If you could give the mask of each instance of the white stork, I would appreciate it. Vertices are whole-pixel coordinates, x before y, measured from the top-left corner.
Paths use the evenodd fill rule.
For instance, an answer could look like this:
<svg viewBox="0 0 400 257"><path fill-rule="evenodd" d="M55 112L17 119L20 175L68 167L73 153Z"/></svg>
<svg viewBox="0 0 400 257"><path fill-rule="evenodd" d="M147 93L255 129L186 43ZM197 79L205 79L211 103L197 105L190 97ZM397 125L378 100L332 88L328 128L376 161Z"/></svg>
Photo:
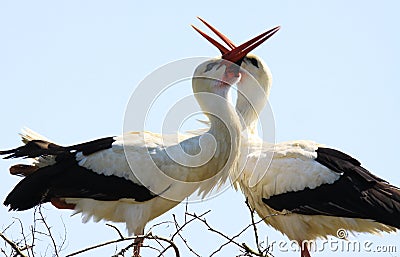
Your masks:
<svg viewBox="0 0 400 257"><path fill-rule="evenodd" d="M121 136L104 138L80 144L65 147L40 139L25 138L27 144L17 148L0 152L6 158L29 158L36 159L32 165L14 165L9 169L12 174L26 175L14 188L5 199L4 204L12 210L23 211L45 202L50 202L58 208L71 209L83 214L83 222L93 218L96 222L102 219L117 222L125 222L129 233L137 235L143 235L146 223L172 208L195 191L208 190L208 186L203 187L202 182L210 179L214 184L227 178L230 170L235 170L239 153L241 125L238 116L227 99L230 86L240 80L239 67L234 63L240 63L246 54L266 40L277 31L270 30L232 50L227 52L220 58L215 58L204 62L196 68L192 81L193 91L202 110L211 122L211 127L205 134L187 139L175 145L159 145L160 138L153 134L142 132L134 132ZM205 164L198 166L199 160L188 161L186 167L171 160L168 153L180 151L184 148L187 155L195 156L203 151L214 153ZM139 247L142 241L138 239L134 255L139 255ZM200 143L211 139L216 143ZM146 143L140 133L145 133ZM171 178L177 182L172 182L164 177ZM127 159L133 164L132 170Z"/></svg>
<svg viewBox="0 0 400 257"><path fill-rule="evenodd" d="M242 149L250 149L249 154L240 157L240 165L244 168L235 170L241 172L233 175L250 205L266 223L287 236L291 240L295 240L301 248L301 256L309 257L310 253L303 242L337 235L339 229L345 229L349 231L372 233L391 232L400 229L400 189L377 177L361 166L359 161L342 152L311 141L302 140L273 144L262 141L257 132L257 122L258 116L267 102L272 79L269 69L260 57L250 54L245 57L241 66L246 72L241 71L243 78L237 83L239 91L236 106L238 112L242 115L247 127L247 143L242 138ZM201 20L233 50L236 46L225 36L209 24ZM224 52L229 51L224 47L218 44L219 51ZM205 36L212 44L217 45L209 36ZM259 91L256 87L261 87L263 93L253 93Z"/></svg>

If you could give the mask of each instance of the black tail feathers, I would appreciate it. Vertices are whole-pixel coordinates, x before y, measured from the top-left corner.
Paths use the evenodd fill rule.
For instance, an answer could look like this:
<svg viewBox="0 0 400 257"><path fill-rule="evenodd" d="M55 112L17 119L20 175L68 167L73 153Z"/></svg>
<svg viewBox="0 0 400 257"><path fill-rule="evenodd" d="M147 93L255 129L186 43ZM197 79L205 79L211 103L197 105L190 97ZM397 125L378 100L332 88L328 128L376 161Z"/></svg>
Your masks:
<svg viewBox="0 0 400 257"><path fill-rule="evenodd" d="M15 210L20 211L29 209L35 207L35 206L48 201L47 193L49 189L49 183L46 181L49 181L49 173L53 166L49 166L44 168L40 169L26 177L18 183L5 199L4 205L9 206L9 210Z"/></svg>
<svg viewBox="0 0 400 257"><path fill-rule="evenodd" d="M4 157L4 159L19 158L35 158L44 155L57 155L61 153L65 152L65 148L55 144L46 141L40 140L33 140L24 145L10 150L0 151L0 155L8 155Z"/></svg>

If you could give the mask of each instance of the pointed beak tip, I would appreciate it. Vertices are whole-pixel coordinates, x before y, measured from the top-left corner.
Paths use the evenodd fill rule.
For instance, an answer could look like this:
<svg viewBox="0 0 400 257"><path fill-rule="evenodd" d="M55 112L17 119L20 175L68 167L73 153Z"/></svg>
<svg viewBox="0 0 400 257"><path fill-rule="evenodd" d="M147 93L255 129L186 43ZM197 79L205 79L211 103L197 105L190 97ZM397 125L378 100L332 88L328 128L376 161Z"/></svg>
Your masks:
<svg viewBox="0 0 400 257"><path fill-rule="evenodd" d="M241 45L224 54L223 54L222 58L223 58L230 61L234 63L240 63L247 54L267 40L275 34L280 28L280 26L278 26L265 32L244 43Z"/></svg>
<svg viewBox="0 0 400 257"><path fill-rule="evenodd" d="M231 50L229 50L218 42L199 29L192 25L191 26L207 40L212 44L218 48L222 54L222 58L232 62L240 65L244 57L255 48L262 44L264 42L271 37L278 31L281 29L281 26L279 25L267 31L248 41L237 47L236 48L235 44L219 31L204 20L198 16L196 17L209 28L221 39L226 43Z"/></svg>
<svg viewBox="0 0 400 257"><path fill-rule="evenodd" d="M215 40L199 29L193 25L191 25L193 29L194 29L200 34L207 40L212 44L219 49L222 54L225 54L230 51L229 50L221 44Z"/></svg>

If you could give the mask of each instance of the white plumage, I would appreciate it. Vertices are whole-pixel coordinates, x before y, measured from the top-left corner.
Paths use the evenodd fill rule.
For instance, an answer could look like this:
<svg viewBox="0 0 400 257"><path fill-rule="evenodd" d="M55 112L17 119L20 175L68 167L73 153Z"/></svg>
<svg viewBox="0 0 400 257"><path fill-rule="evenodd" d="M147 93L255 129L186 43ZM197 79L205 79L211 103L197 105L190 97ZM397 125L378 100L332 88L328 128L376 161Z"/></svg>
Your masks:
<svg viewBox="0 0 400 257"><path fill-rule="evenodd" d="M258 118L268 99L271 86L272 77L268 67L259 57L249 54L244 59L242 65L242 78L238 84L238 97L236 105L236 109L243 119L247 129L242 132L242 142L238 173L231 173L231 178L236 188L240 188L248 200L249 204L265 222L298 243L301 247L301 256L310 256L306 245L301 244L306 240L312 240L329 236L337 236L339 229L345 229L350 231L374 233L397 231L400 227L400 189L379 178L363 168L357 160L337 150L329 148L311 141L303 140L279 143L265 142L258 136L257 128ZM205 21L200 19L232 49L236 46L228 38ZM228 51L225 46L218 47L221 52ZM215 45L208 35L204 37Z"/></svg>
<svg viewBox="0 0 400 257"><path fill-rule="evenodd" d="M61 208L73 208L76 213L82 213L84 223L92 218L97 222L102 219L117 222L125 222L129 233L142 234L146 223L172 208L199 188L200 193L206 193L219 182L223 183L228 176L228 171L235 168L239 151L240 137L240 123L234 109L226 99L230 85L236 82L240 77L226 76L225 70L229 66L222 58L215 58L200 64L194 73L193 90L202 109L208 116L210 112L218 117L210 116L211 126L209 131L203 135L189 138L188 136L178 144L165 145L160 135L147 132L134 132L118 137L108 138L68 147L62 147L50 142L45 138L30 130L25 130L22 135L25 146L0 153L9 155L5 158L26 157L34 159L32 165L16 165L11 168L26 176L7 197L5 204L10 205L10 209L21 210L27 209L43 202L51 201ZM94 185L94 190L91 184L104 183L103 188L108 186L107 181L111 177L116 181L121 181L124 185L128 182L139 189L137 199L133 191L125 197L118 195L114 200L112 192L95 192L99 185ZM188 155L197 155L201 163L204 153L213 152L214 156L204 161L202 166L190 165L184 166L173 161L166 152L178 154L183 148ZM63 165L74 165L69 167L81 170L75 174L84 174L100 180L88 181L83 185L75 186L74 182L82 177L67 178L70 171L59 173L56 179L52 177L56 168L60 170ZM201 150L199 141L205 137L214 137L216 144L201 144ZM215 64L212 69L207 69L207 64ZM32 199L34 194L38 195L36 201ZM100 175L95 178L94 173ZM43 174L47 175L39 179Z"/></svg>
<svg viewBox="0 0 400 257"><path fill-rule="evenodd" d="M161 136L147 132L132 132L119 137L109 137L67 147L60 146L29 130L22 135L25 145L8 151L0 151L7 158L25 157L33 159L33 165L15 165L9 169L12 174L27 176L19 182L3 203L13 210L25 210L45 202L50 202L58 208L74 209L76 213L82 213L84 223L92 218L96 221L103 219L118 222L125 222L130 233L142 234L146 223L177 205L182 200L197 190L203 195L210 191L215 185L224 183L231 171L235 172L240 151L241 125L237 114L229 100L229 87L240 79L239 68L235 63L240 63L247 54L279 30L277 27L262 34L231 51L226 51L222 57L209 60L196 67L192 81L193 89L197 101L210 122L210 129L202 135L188 138L177 144L162 144ZM176 156L186 164L176 163L169 154ZM134 253L139 255L140 238Z"/></svg>
<svg viewBox="0 0 400 257"><path fill-rule="evenodd" d="M322 165L315 161L317 147L322 146L314 142L302 140L278 143L265 148L260 151L255 151L247 156L247 164L237 180L237 184L248 199L250 206L255 209L261 218L267 217L265 222L284 234L291 240L295 240L300 243L305 240L313 240L317 238L325 238L329 235L333 236L337 236L338 229L345 229L356 232L370 232L370 233L395 231L395 228L371 220L329 216L321 215L305 215L292 213L288 210L284 211L277 211L265 204L262 199L267 199L274 196L289 192L296 192L301 191L306 188L313 189L325 184L332 184L340 178L339 174ZM258 181L255 185L251 182L256 178ZM257 165L265 169L255 168ZM270 158L272 152L273 155L272 161Z"/></svg>
<svg viewBox="0 0 400 257"><path fill-rule="evenodd" d="M261 112L262 108L256 108L265 104L269 91L271 83L271 76L267 66L260 58L254 55L248 55L241 66L254 77L255 81L248 75L243 75L237 87L244 92L257 91L251 88L259 84L266 93L251 96L248 98L254 107L253 112L245 99L238 93L237 110L242 114L248 128L246 136L252 139L242 143L242 152L248 147L250 154L240 157L240 166L244 166L234 178L249 202L250 206L256 210L260 217L265 218L265 222L284 234L291 240L295 240L301 245L304 240L312 240L329 236L337 236L338 229L345 229L349 231L375 233L396 231L398 224L395 220L400 218L399 213L399 189L383 181L381 190L388 190L393 196L388 195L370 207L373 213L377 207L383 210L389 205L391 218L375 221L376 217L365 210L360 218L340 216L340 208L346 209L343 213L348 213L352 211L347 203L343 208L338 204L342 199L338 199L333 203L329 203L330 199L322 200L320 209L318 205L319 199L314 202L304 198L304 203L299 201L297 208L277 210L268 205L268 199L274 196L281 196L289 192L293 194L279 198L280 203L273 203L277 206L290 206L281 201L289 201L295 192L301 192L307 189L316 189L328 185L335 186L341 177L346 176L347 169L340 171L331 169L317 161L318 155L318 149L327 149L335 153L345 154L312 141L301 140L272 144L274 143L262 142L257 133L257 113ZM302 256L309 256L306 246L302 246ZM376 178L364 169L360 174L370 176L374 179ZM310 197L317 197L318 191L313 195L312 190L308 190ZM367 198L370 193L369 189L361 192ZM343 165L348 165L350 161L343 159ZM337 186L337 192L344 190L341 186ZM357 209L358 202L354 202L353 209ZM373 183L381 182L378 177ZM355 169L360 165L354 165ZM257 63L257 67L252 63ZM359 183L356 179L354 183Z"/></svg>

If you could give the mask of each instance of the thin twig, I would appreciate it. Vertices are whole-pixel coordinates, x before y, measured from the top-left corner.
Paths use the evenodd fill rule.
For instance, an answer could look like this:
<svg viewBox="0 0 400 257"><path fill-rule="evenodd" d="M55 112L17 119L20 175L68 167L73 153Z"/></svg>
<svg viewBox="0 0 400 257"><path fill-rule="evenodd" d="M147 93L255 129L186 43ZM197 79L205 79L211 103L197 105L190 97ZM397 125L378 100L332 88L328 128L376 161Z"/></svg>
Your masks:
<svg viewBox="0 0 400 257"><path fill-rule="evenodd" d="M256 210L252 209L249 203L248 199L247 198L245 202L249 210L251 218L251 223L253 227L254 235L258 252L261 253L263 252L261 248L260 249L259 238L258 234L257 225L255 223L254 213L255 211Z"/></svg>
<svg viewBox="0 0 400 257"><path fill-rule="evenodd" d="M32 254L32 256L35 256L33 247L35 246L36 235L34 234L36 233L37 221L36 214L37 216L37 208L34 208L33 219L33 225L30 226L31 231L32 239L31 243L32 247L30 250L30 251Z"/></svg>
<svg viewBox="0 0 400 257"><path fill-rule="evenodd" d="M21 220L18 218L13 217L14 220L17 220L20 226L21 233L23 238L24 243L28 250L27 252L28 256L29 257L30 257L30 253L29 250L31 250L32 254L33 257L33 240L31 245L32 246L28 247L29 246L27 242L27 237L25 235L24 228Z"/></svg>
<svg viewBox="0 0 400 257"><path fill-rule="evenodd" d="M176 219L176 217L173 213L173 217L175 224L176 229L179 236L189 250L191 252L198 257L201 257L201 255L200 255L194 251L194 249L190 247L186 239L180 234L181 228L178 223ZM184 225L186 224L185 222ZM185 216L186 218L186 215Z"/></svg>
<svg viewBox="0 0 400 257"><path fill-rule="evenodd" d="M16 222L14 221L5 228L2 230L4 231L0 232L4 234L6 231L7 229L8 231L8 227L9 228Z"/></svg>
<svg viewBox="0 0 400 257"><path fill-rule="evenodd" d="M187 221L172 235L171 240L173 240L176 235L187 225L198 218L193 218ZM199 215L195 215L200 218L206 215L212 211L210 210L207 211ZM187 215L189 216L193 214L191 214L187 212L186 211L185 216Z"/></svg>
<svg viewBox="0 0 400 257"><path fill-rule="evenodd" d="M27 257L21 250L18 245L11 240L6 237L3 233L0 233L0 237L8 244L12 247L12 249L16 251L16 254L23 257Z"/></svg>
<svg viewBox="0 0 400 257"><path fill-rule="evenodd" d="M109 241L99 244L89 247L86 248L75 252L67 255L67 257L74 256L91 250L105 246L111 244L118 243L127 240L129 239L128 238L124 238L125 239L120 239ZM129 238L130 241L132 238Z"/></svg>
<svg viewBox="0 0 400 257"><path fill-rule="evenodd" d="M185 206L185 210L184 223L187 223L187 218L186 213L188 213L188 207L189 201L188 203L188 198L186 198Z"/></svg>
<svg viewBox="0 0 400 257"><path fill-rule="evenodd" d="M235 241L233 240L229 237L223 233L215 229L211 226L209 224L206 220L207 219L203 219L195 214L196 213L192 214L188 213L187 215L188 215L200 221L206 225L209 231L213 232L221 236L232 243L233 243L238 246L238 247L243 248L243 246Z"/></svg>
<svg viewBox="0 0 400 257"><path fill-rule="evenodd" d="M155 239L155 240L158 244L159 246L163 248L161 251L165 251L166 249L166 248L159 240ZM145 235L152 235L152 234L151 230L148 234ZM169 248L169 247L170 246L166 247Z"/></svg>
<svg viewBox="0 0 400 257"><path fill-rule="evenodd" d="M1 253L3 253L5 257L6 257L10 256L8 255L7 254L3 248L0 248Z"/></svg>
<svg viewBox="0 0 400 257"><path fill-rule="evenodd" d="M110 227L116 230L118 234L120 237L120 239L124 239L125 238L122 234L120 230L115 226L111 224L107 224L109 223L105 224L105 225Z"/></svg>
<svg viewBox="0 0 400 257"><path fill-rule="evenodd" d="M239 232L239 233L232 237L232 239L238 238L241 235L251 227L253 226L253 223L252 223L248 225ZM269 215L268 215L256 222L254 222L254 225L257 225L262 222L266 219L270 217L281 215L282 214L271 214ZM229 242L226 243L229 244Z"/></svg>
<svg viewBox="0 0 400 257"><path fill-rule="evenodd" d="M38 212L41 218L41 222L45 225L46 230L48 231L48 235L50 238L52 242L54 250L55 255L58 257L59 257L58 248L54 238L51 232L51 230L48 224L47 223L45 218L42 212L42 208L40 204L38 207Z"/></svg>
<svg viewBox="0 0 400 257"><path fill-rule="evenodd" d="M249 253L257 256L264 257L269 256L265 254L265 256L262 252L258 252L250 248L247 244L243 243L242 245L244 250L245 250L246 253Z"/></svg>
<svg viewBox="0 0 400 257"><path fill-rule="evenodd" d="M141 248L148 248L158 252L159 253L161 253L163 251L155 247L148 245L142 245Z"/></svg>
<svg viewBox="0 0 400 257"><path fill-rule="evenodd" d="M168 248L172 247L174 249L176 257L180 257L179 249L178 248L175 244L174 242L169 239L163 237L150 235L145 235L147 236L140 236L128 237L126 238L113 240L99 244L89 247L67 255L67 257L74 256L94 249L121 242L129 240L132 240L140 238L147 239L157 240L164 241L170 244Z"/></svg>
<svg viewBox="0 0 400 257"><path fill-rule="evenodd" d="M125 252L126 252L131 248L134 246L135 246L136 243L132 243L130 244L124 248L119 251L119 252L112 256L113 257L124 256Z"/></svg>
<svg viewBox="0 0 400 257"><path fill-rule="evenodd" d="M156 257L160 257L163 256L164 253L168 251L169 248L171 248L171 245L169 245L161 251L160 252L158 256Z"/></svg>
<svg viewBox="0 0 400 257"><path fill-rule="evenodd" d="M60 218L63 225L64 231L64 235L62 237L60 236L62 239L62 241L60 245L59 243L58 251L60 252L64 250L64 248L63 250L65 244L67 240L67 229L62 217L61 215Z"/></svg>
<svg viewBox="0 0 400 257"><path fill-rule="evenodd" d="M222 245L209 256L212 256L216 254L225 246L232 243L234 244L243 250L247 253L252 254L256 256L263 257L268 256L267 253L265 254L261 252L258 252L252 249L244 243L241 244L235 241L236 237L237 238L249 228L253 226L253 224L250 224L240 231L239 233L232 237L230 237L226 235L222 232L213 228L207 221L206 219L200 217L195 214L193 214L187 213L187 215L192 217L200 221L207 226L208 230L219 235L227 240L227 242ZM265 218L259 221L253 223L257 224L264 220ZM268 215L271 216L276 216L274 215Z"/></svg>
<svg viewBox="0 0 400 257"><path fill-rule="evenodd" d="M170 245L168 246L173 248L175 252L175 256L177 257L181 257L180 256L179 250L175 243L171 240L163 237L155 236L150 236L152 237L147 237L147 239L152 239L164 241L170 244Z"/></svg>
<svg viewBox="0 0 400 257"><path fill-rule="evenodd" d="M163 221L158 223L157 223L153 225L148 229L146 234L151 233L152 229L156 227L160 226L164 224L171 224L174 222L170 221Z"/></svg>

